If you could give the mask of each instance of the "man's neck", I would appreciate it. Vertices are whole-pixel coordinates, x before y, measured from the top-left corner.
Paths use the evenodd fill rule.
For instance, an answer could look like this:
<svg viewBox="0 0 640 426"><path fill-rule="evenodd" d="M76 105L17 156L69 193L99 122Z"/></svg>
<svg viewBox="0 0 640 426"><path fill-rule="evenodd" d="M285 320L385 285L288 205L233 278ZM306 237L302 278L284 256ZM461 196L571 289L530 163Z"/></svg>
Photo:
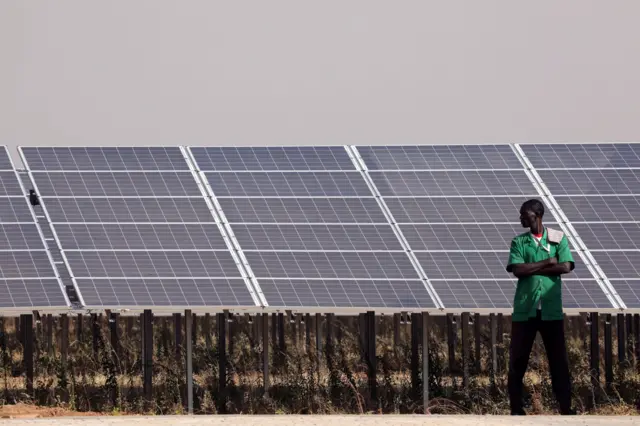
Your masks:
<svg viewBox="0 0 640 426"><path fill-rule="evenodd" d="M531 234L535 236L540 236L543 234L544 228L541 223L538 223L531 227L530 230Z"/></svg>

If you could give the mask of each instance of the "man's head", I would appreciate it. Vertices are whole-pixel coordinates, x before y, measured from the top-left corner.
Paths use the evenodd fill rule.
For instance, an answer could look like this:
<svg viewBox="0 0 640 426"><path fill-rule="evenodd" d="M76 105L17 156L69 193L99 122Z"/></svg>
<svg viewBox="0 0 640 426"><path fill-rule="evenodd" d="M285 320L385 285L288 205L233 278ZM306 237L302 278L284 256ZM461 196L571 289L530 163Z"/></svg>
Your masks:
<svg viewBox="0 0 640 426"><path fill-rule="evenodd" d="M540 224L544 213L544 207L543 203L536 199L531 199L522 204L520 211L520 220L523 227L527 228L531 228L540 221Z"/></svg>

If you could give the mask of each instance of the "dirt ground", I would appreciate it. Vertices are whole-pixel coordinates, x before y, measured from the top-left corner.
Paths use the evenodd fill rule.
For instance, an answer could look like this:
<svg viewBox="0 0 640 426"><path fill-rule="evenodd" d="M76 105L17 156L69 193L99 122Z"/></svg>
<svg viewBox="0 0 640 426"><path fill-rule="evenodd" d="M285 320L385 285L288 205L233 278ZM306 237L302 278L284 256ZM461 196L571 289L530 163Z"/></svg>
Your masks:
<svg viewBox="0 0 640 426"><path fill-rule="evenodd" d="M608 425L640 425L640 417L577 416L573 417L545 416L512 417L506 416L412 416L380 415L358 416L354 415L310 416L287 416L283 415L263 416L103 416L80 414L62 410L23 406L2 407L1 411L0 425L58 425L83 426L128 425L163 426L175 425L180 426L192 425L203 426L209 425L268 426L293 426L297 425L312 426L338 425L345 426L403 426L428 424L430 426L456 426L471 425L475 426L492 425L517 426L522 425L540 426L545 425Z"/></svg>
<svg viewBox="0 0 640 426"><path fill-rule="evenodd" d="M83 417L96 416L100 416L100 413L80 413L60 408L42 407L25 404L18 404L14 405L6 405L0 406L0 424L2 424L1 420L8 419L29 419L40 418L81 416Z"/></svg>

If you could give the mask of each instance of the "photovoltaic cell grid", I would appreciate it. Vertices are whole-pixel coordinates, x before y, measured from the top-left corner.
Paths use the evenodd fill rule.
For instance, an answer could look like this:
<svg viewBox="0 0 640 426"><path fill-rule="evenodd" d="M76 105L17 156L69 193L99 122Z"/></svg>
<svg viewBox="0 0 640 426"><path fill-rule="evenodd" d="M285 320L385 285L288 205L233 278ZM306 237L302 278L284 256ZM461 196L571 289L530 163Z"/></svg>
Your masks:
<svg viewBox="0 0 640 426"><path fill-rule="evenodd" d="M133 148L21 148L30 169L81 294L87 306L114 307L175 306L187 307L208 306L255 306L246 284L228 248L182 152L178 147L137 147Z"/></svg>
<svg viewBox="0 0 640 426"><path fill-rule="evenodd" d="M203 171L216 198L270 306L346 308L406 308L435 307L434 303L362 175L355 167L345 147L205 148L190 148L198 169Z"/></svg>
<svg viewBox="0 0 640 426"><path fill-rule="evenodd" d="M461 145L447 146L358 147L358 152L365 163L373 180L434 288L447 308L511 308L515 288L513 276L505 271L510 242L513 237L525 231L519 223L519 210L523 201L540 197L519 160L509 145ZM575 253L576 269L564 282L565 298L571 307L584 307L611 306L589 271ZM546 223L554 224L553 218L548 218Z"/></svg>
<svg viewBox="0 0 640 426"><path fill-rule="evenodd" d="M55 272L26 197L11 162L6 147L2 146L0 150L0 308L64 308L68 306L61 286Z"/></svg>
<svg viewBox="0 0 640 426"><path fill-rule="evenodd" d="M566 215L606 276L629 308L640 308L640 247L638 243L640 222L638 218L640 213L640 144L605 144L540 145L521 145L523 150Z"/></svg>

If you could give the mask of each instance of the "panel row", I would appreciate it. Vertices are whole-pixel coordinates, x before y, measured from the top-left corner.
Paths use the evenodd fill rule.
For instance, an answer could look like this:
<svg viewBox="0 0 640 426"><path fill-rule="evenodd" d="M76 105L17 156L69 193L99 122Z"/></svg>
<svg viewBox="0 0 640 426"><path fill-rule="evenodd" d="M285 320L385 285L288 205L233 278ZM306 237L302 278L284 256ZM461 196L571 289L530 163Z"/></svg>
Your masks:
<svg viewBox="0 0 640 426"><path fill-rule="evenodd" d="M519 205L539 195L514 149L510 145L462 146L198 148L158 147L132 148L22 148L22 152L52 224L52 233L66 257L78 288L88 306L256 306L251 287L259 286L270 306L412 309L436 307L422 273L412 261L414 257L447 309L509 309L514 291L513 277L505 271L510 238L525 231L519 224ZM640 275L637 239L640 235L638 187L637 145L628 144L614 148L603 146L574 148L572 157L544 146L521 147L546 185L610 279L619 280L615 287L629 298ZM0 244L9 254L2 261L0 280L36 281L56 277L46 251L31 251L42 240L9 158L0 157ZM573 246L576 269L564 283L565 306L578 309L613 307ZM241 260L245 258L254 279L245 279ZM219 205L225 225L218 222L213 205ZM223 230L232 231L234 240L226 240ZM557 225L553 217L547 214L545 224ZM212 205L200 190L208 187ZM43 267L43 254L50 272Z"/></svg>

